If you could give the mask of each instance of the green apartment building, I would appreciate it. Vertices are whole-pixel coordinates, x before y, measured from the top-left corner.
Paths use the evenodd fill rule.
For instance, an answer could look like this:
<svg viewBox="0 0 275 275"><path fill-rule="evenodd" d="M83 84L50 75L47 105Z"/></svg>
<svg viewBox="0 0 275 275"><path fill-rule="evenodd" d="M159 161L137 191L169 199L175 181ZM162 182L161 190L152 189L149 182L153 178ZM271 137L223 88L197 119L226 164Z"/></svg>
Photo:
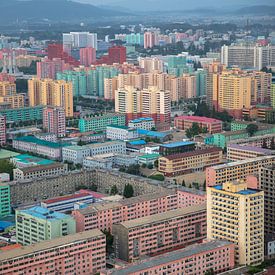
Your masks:
<svg viewBox="0 0 275 275"><path fill-rule="evenodd" d="M1 110L0 113L1 116L5 116L6 118L7 122L20 122L20 121L24 122L36 120L42 120L43 118L43 110L44 106L40 105L41 106L27 107L20 108L14 109L9 109Z"/></svg>
<svg viewBox="0 0 275 275"><path fill-rule="evenodd" d="M72 216L57 212L55 212L39 206L34 206L34 207L26 209L16 211L16 233L17 243L24 245L28 245L39 242L44 240L48 240L67 235L76 233L76 224L74 219Z"/></svg>
<svg viewBox="0 0 275 275"><path fill-rule="evenodd" d="M125 115L121 114L108 114L104 115L100 115L87 118L83 118L79 120L79 126L80 132L99 131L105 131L107 126L109 125L124 126L126 125L126 119Z"/></svg>
<svg viewBox="0 0 275 275"><path fill-rule="evenodd" d="M0 184L0 218L3 217L7 216L11 214L10 197L10 185Z"/></svg>

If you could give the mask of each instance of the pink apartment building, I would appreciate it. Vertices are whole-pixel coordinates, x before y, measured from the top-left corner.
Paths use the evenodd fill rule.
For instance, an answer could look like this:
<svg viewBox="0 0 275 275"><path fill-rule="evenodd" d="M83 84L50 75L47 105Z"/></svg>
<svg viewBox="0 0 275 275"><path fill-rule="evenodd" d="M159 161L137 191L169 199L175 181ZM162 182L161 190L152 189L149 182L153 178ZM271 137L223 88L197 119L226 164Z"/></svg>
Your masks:
<svg viewBox="0 0 275 275"><path fill-rule="evenodd" d="M207 241L203 243L189 246L185 248L163 254L161 256L151 257L133 264L130 264L124 267L101 272L100 275L133 275L156 274L167 274L180 275L184 274L193 275L204 275L208 270L212 269L217 274L234 268L234 244L224 240L217 240L213 241Z"/></svg>
<svg viewBox="0 0 275 275"><path fill-rule="evenodd" d="M127 199L122 200L119 202L103 202L94 204L84 209L74 210L72 213L76 221L77 232L79 232L98 228L102 230L107 229L113 230L111 229L113 224L148 216L190 206L204 203L206 199L205 193L200 191L182 187L181 189L176 191L172 190L168 190L163 192L147 194Z"/></svg>
<svg viewBox="0 0 275 275"><path fill-rule="evenodd" d="M119 224L114 224L112 232L114 236L114 246L116 258L131 262L140 259L140 257L147 255L151 256L170 251L175 249L179 249L191 244L201 242L206 236L206 204L201 204L193 206L170 211L133 220L123 222Z"/></svg>
<svg viewBox="0 0 275 275"><path fill-rule="evenodd" d="M105 252L106 241L105 240L105 236L99 229L90 231L74 234L63 237L41 242L28 246L10 250L0 253L0 274L10 275L29 274L35 275L46 274L95 274L105 269L106 265Z"/></svg>
<svg viewBox="0 0 275 275"><path fill-rule="evenodd" d="M91 65L96 63L96 49L91 47L86 47L88 48L81 48L80 51L80 63L86 67L90 66Z"/></svg>
<svg viewBox="0 0 275 275"><path fill-rule="evenodd" d="M0 146L5 145L6 141L6 117L4 116L0 116Z"/></svg>

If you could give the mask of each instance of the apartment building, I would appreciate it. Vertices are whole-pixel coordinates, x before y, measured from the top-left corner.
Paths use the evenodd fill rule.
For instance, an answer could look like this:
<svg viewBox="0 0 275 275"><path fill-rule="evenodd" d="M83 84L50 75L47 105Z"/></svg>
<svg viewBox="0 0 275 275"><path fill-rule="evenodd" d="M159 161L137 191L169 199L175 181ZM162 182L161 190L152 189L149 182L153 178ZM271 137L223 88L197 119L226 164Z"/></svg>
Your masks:
<svg viewBox="0 0 275 275"><path fill-rule="evenodd" d="M231 162L232 161L236 161L243 160L251 158L255 158L263 156L266 156L275 155L275 150L266 149L258 147L250 146L246 145L230 144L227 147L227 160Z"/></svg>
<svg viewBox="0 0 275 275"><path fill-rule="evenodd" d="M106 246L105 235L100 231L96 229L90 231L74 234L34 244L30 246L5 251L0 254L0 274L21 274L23 269L25 273L32 274L54 274L57 272L63 274L95 274L106 268L105 249Z"/></svg>
<svg viewBox="0 0 275 275"><path fill-rule="evenodd" d="M35 206L27 209L16 210L16 238L17 242L23 245L28 245L39 242L44 240L48 240L67 235L72 234L76 232L76 225L75 220L71 216L49 210L45 208L39 206Z"/></svg>
<svg viewBox="0 0 275 275"><path fill-rule="evenodd" d="M159 256L151 257L123 267L110 270L102 271L100 275L119 275L123 274L132 275L155 274L161 274L166 271L169 274L180 274L199 275L203 275L212 269L217 275L223 272L234 268L234 244L225 240L212 240L214 241L209 241L198 244L191 245L184 248L162 254Z"/></svg>
<svg viewBox="0 0 275 275"><path fill-rule="evenodd" d="M181 187L181 189L177 191L169 190L154 192L123 200L119 202L111 203L102 203L94 204L87 208L73 211L72 215L76 219L77 232L88 230L95 228L106 229L112 229L113 224L148 216L190 206L205 203L205 194L199 191L187 188Z"/></svg>
<svg viewBox="0 0 275 275"><path fill-rule="evenodd" d="M51 164L43 165L39 165L30 167L20 168L13 169L13 172L14 180L18 180L31 179L47 177L52 176L57 176L67 172L68 168L66 164L58 163L53 163Z"/></svg>
<svg viewBox="0 0 275 275"><path fill-rule="evenodd" d="M0 146L5 145L6 141L6 117L1 115L0 116Z"/></svg>
<svg viewBox="0 0 275 275"><path fill-rule="evenodd" d="M91 156L109 153L127 154L126 153L126 142L122 141L108 141L110 142L98 143L86 145L89 147Z"/></svg>
<svg viewBox="0 0 275 275"><path fill-rule="evenodd" d="M184 153L192 151L195 151L196 147L196 143L191 141L176 141L178 142L165 143L160 145L159 148L159 153L164 156L180 154L180 153Z"/></svg>
<svg viewBox="0 0 275 275"><path fill-rule="evenodd" d="M0 186L0 218L3 217L7 216L11 214L10 195L10 186L3 183L1 183Z"/></svg>
<svg viewBox="0 0 275 275"><path fill-rule="evenodd" d="M273 165L261 167L260 169L259 176L259 188L264 191L264 217L265 225L264 223L265 231L265 235L273 235L275 231L275 214L274 210L275 196L274 192L275 174L275 166L273 163Z"/></svg>
<svg viewBox="0 0 275 275"><path fill-rule="evenodd" d="M197 242L201 242L206 236L206 204L199 205L168 211L164 213L158 214L123 222L118 224L114 224L112 232L114 236L114 241L115 255L120 259L131 262L137 260L141 257L147 255L147 256L165 252L169 250L178 248L178 249Z"/></svg>
<svg viewBox="0 0 275 275"><path fill-rule="evenodd" d="M243 160L225 164L218 165L206 168L206 182L207 186L211 186L220 185L225 182L237 180L245 180L248 175L254 175L259 173L261 167L269 166L275 163L275 156L265 156L249 159Z"/></svg>
<svg viewBox="0 0 275 275"><path fill-rule="evenodd" d="M207 188L207 238L212 239L224 239L234 243L235 245L235 263L241 265L258 265L262 263L264 259L264 192L259 190L248 188L246 183L243 181L236 181L234 182L226 182L221 185Z"/></svg>
<svg viewBox="0 0 275 275"><path fill-rule="evenodd" d="M138 138L139 136L137 129L132 128L125 126L108 125L106 129L106 137L107 139L116 140L126 140Z"/></svg>
<svg viewBox="0 0 275 275"><path fill-rule="evenodd" d="M153 119L149 117L147 118L141 118L129 121L128 126L131 128L140 129L149 130L149 131L155 128L155 123Z"/></svg>
<svg viewBox="0 0 275 275"><path fill-rule="evenodd" d="M190 173L198 171L202 171L206 168L210 166L218 164L222 162L222 149L217 147L212 147L214 148L201 149L194 151L167 156L159 158L158 171L162 172L165 176L170 177L176 176L178 175Z"/></svg>
<svg viewBox="0 0 275 275"><path fill-rule="evenodd" d="M62 148L62 158L63 162L65 161L70 162L76 164L82 164L84 159L89 156L90 156L90 148L87 146L81 146L75 145L73 146L69 146Z"/></svg>
<svg viewBox="0 0 275 275"><path fill-rule="evenodd" d="M178 129L182 130L186 130L192 127L193 123L197 123L200 128L203 129L203 128L207 129L207 132L212 134L222 132L222 121L216 119L204 117L192 116L179 116L175 118L174 123L175 127Z"/></svg>

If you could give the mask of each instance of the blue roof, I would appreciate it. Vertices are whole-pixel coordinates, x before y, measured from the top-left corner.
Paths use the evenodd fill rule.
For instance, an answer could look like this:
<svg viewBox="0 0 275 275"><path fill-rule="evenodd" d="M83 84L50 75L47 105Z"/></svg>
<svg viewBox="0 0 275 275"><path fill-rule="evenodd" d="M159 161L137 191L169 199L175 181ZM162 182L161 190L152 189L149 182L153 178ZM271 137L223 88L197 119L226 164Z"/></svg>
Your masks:
<svg viewBox="0 0 275 275"><path fill-rule="evenodd" d="M160 145L163 147L170 148L182 146L193 145L195 144L195 142L187 141L178 141L180 142L176 142L165 144Z"/></svg>
<svg viewBox="0 0 275 275"><path fill-rule="evenodd" d="M143 129L137 129L139 135L144 135L154 137L163 138L167 136L168 134L166 133L154 131L151 131Z"/></svg>
<svg viewBox="0 0 275 275"><path fill-rule="evenodd" d="M222 186L220 185L215 186L213 187L218 190L222 190Z"/></svg>
<svg viewBox="0 0 275 275"><path fill-rule="evenodd" d="M49 210L46 208L38 206L35 206L28 209L22 210L19 212L27 214L40 219L48 219L46 220L53 219L51 220L58 219L65 219L70 217L70 216L65 214Z"/></svg>
<svg viewBox="0 0 275 275"><path fill-rule="evenodd" d="M0 221L0 230L2 231L11 226L14 226L15 224L16 223L5 221Z"/></svg>
<svg viewBox="0 0 275 275"><path fill-rule="evenodd" d="M131 145L144 145L147 143L143 140L135 140L133 141L132 141L127 142Z"/></svg>
<svg viewBox="0 0 275 275"><path fill-rule="evenodd" d="M145 121L152 121L154 120L150 117L146 117L148 118L140 118L129 121L131 123L139 123Z"/></svg>
<svg viewBox="0 0 275 275"><path fill-rule="evenodd" d="M13 158L17 161L18 161L22 162L26 164L33 163L39 165L46 165L55 163L54 161L38 157L29 155L27 154L22 154L15 157Z"/></svg>
<svg viewBox="0 0 275 275"><path fill-rule="evenodd" d="M249 195L254 194L258 192L257 190L248 189L246 190L242 190L238 192L238 194L245 195Z"/></svg>

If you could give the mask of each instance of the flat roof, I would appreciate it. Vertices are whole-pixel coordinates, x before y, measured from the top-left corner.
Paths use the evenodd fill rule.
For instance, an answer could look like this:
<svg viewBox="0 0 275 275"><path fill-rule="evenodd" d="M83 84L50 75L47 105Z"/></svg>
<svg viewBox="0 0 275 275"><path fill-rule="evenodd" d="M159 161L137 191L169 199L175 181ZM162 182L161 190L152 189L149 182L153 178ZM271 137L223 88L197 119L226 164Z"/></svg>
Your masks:
<svg viewBox="0 0 275 275"><path fill-rule="evenodd" d="M125 144L126 147L126 142L119 140L115 140L117 141L111 141L99 143L87 144L86 146L90 148L95 148L105 146L117 144L123 144L121 143Z"/></svg>
<svg viewBox="0 0 275 275"><path fill-rule="evenodd" d="M78 151L86 150L89 150L89 147L85 145L82 146L78 145L73 145L71 146L67 146L63 149L69 150Z"/></svg>
<svg viewBox="0 0 275 275"><path fill-rule="evenodd" d="M48 170L60 167L64 167L64 164L63 163L59 163L55 162L57 163L52 163L43 165L31 166L32 167L16 168L20 170L25 174L26 173L28 173L44 170Z"/></svg>
<svg viewBox="0 0 275 275"><path fill-rule="evenodd" d="M191 145L195 145L195 142L191 141L177 141L179 142L174 142L160 145L161 147L170 148L178 147L183 146Z"/></svg>
<svg viewBox="0 0 275 275"><path fill-rule="evenodd" d="M0 159L6 159L15 157L19 155L20 155L20 154L16 152L3 149L0 149Z"/></svg>
<svg viewBox="0 0 275 275"><path fill-rule="evenodd" d="M50 199L48 199L41 202L48 204L49 204L65 201L75 199L80 199L86 197L94 197L90 194L86 193L82 192L84 193L81 193L69 195L57 197Z"/></svg>
<svg viewBox="0 0 275 275"><path fill-rule="evenodd" d="M206 204L204 203L205 204L201 204L188 207L184 208L180 208L175 210L168 211L163 213L153 215L140 218L120 223L123 227L128 228L132 228L158 222L175 218L181 216L196 212L206 211Z"/></svg>
<svg viewBox="0 0 275 275"><path fill-rule="evenodd" d="M150 154L146 154L139 156L139 158L146 159L156 158L160 157L160 154L154 153Z"/></svg>
<svg viewBox="0 0 275 275"><path fill-rule="evenodd" d="M47 220L64 219L71 218L71 216L61 213L55 211L49 210L46 208L39 206L35 206L27 209L19 210L20 213L26 214L34 217L40 219Z"/></svg>
<svg viewBox="0 0 275 275"><path fill-rule="evenodd" d="M165 253L155 257L151 257L142 261L136 262L138 263L128 265L124 268L116 270L115 269L109 274L116 275L125 275L137 273L149 269L153 267L158 266L179 260L197 254L213 250L226 246L233 244L231 242L224 240L214 240L204 243L191 245L181 249L176 250L171 252Z"/></svg>
<svg viewBox="0 0 275 275"><path fill-rule="evenodd" d="M22 154L14 157L15 161L18 161L26 164L30 163L34 163L40 165L46 165L54 163L56 163L52 160L50 160L34 156L33 156L26 154Z"/></svg>
<svg viewBox="0 0 275 275"><path fill-rule="evenodd" d="M138 133L138 134L143 135L154 137L163 138L170 134L171 133L159 132L155 131L151 131L143 129L137 129Z"/></svg>
<svg viewBox="0 0 275 275"><path fill-rule="evenodd" d="M196 122L213 123L217 122L222 123L222 121L217 119L207 117L193 116L178 116L180 117L176 117L175 120L181 119L186 120L191 120Z"/></svg>
<svg viewBox="0 0 275 275"><path fill-rule="evenodd" d="M260 192L259 190L253 189L247 188L249 189L240 190L240 191L233 194L237 194L244 195L249 195L254 194ZM222 186L223 185L216 185L218 186L213 186L214 189L218 190L222 190L226 192L233 193L228 190L224 190Z"/></svg>
<svg viewBox="0 0 275 275"><path fill-rule="evenodd" d="M264 155L271 155L275 154L275 150L272 150L259 147L254 146L244 145L235 144L233 143L234 144L230 144L226 147L229 149L231 148L236 149L248 151L253 152L260 153Z"/></svg>
<svg viewBox="0 0 275 275"><path fill-rule="evenodd" d="M133 128L130 128L127 126L113 125L114 124L110 125L107 125L107 129L109 127L110 128L114 128L126 130L133 130Z"/></svg>
<svg viewBox="0 0 275 275"><path fill-rule="evenodd" d="M111 114L105 114L91 117L87 118L81 118L80 121L83 120L81 121L86 121L97 120L106 118L117 117L125 117L125 114L113 113L109 113Z"/></svg>
<svg viewBox="0 0 275 275"><path fill-rule="evenodd" d="M0 252L0 262L14 258L21 257L30 254L36 253L40 251L50 249L68 244L96 237L101 237L105 235L98 229L94 229L92 230L86 231L78 233L72 234L62 237L57 238L50 240L44 241L30 245L21 247L21 248L2 252L1 250Z"/></svg>
<svg viewBox="0 0 275 275"><path fill-rule="evenodd" d="M153 121L154 120L150 117L146 117L148 118L140 118L128 121L130 122L128 123L137 123L149 121Z"/></svg>

